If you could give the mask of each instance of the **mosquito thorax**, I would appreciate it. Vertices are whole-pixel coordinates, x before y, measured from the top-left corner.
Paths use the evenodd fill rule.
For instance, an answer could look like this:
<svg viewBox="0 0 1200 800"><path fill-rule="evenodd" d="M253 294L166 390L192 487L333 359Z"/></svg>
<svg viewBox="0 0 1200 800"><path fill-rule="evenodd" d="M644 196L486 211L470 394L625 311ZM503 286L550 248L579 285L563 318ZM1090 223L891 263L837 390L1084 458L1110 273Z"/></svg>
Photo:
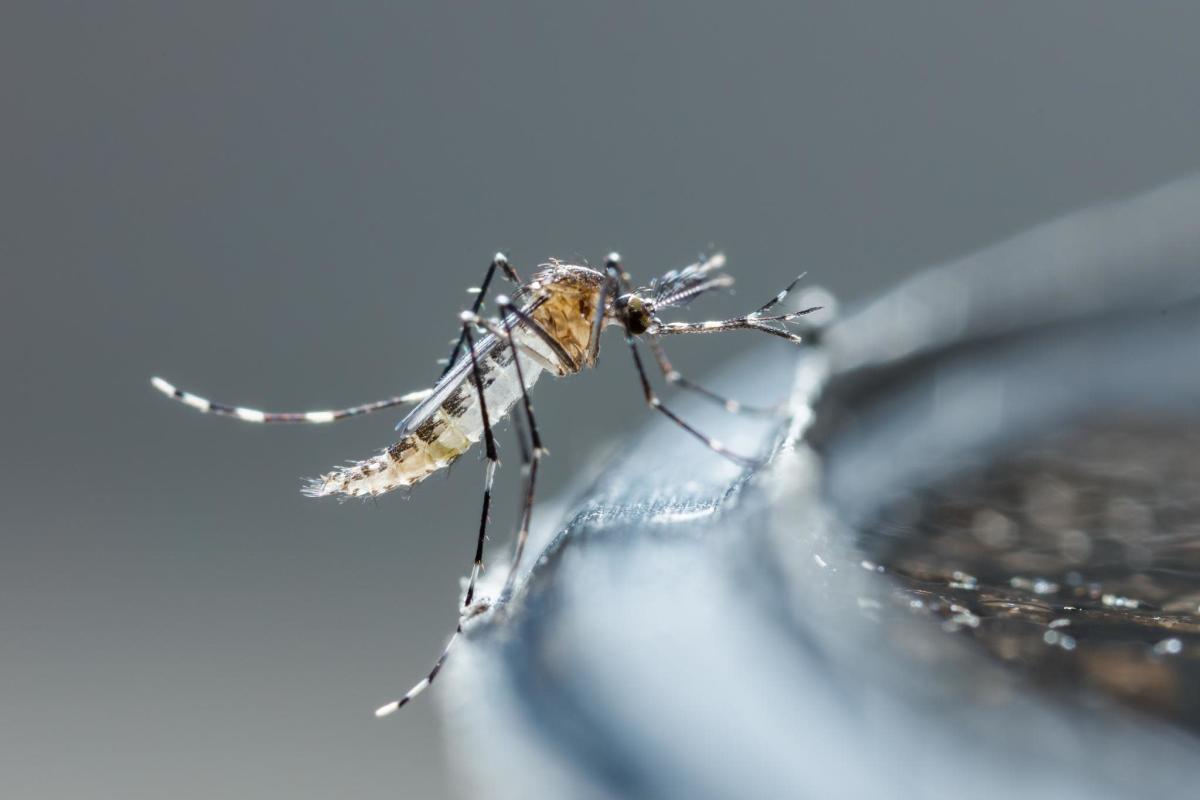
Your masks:
<svg viewBox="0 0 1200 800"><path fill-rule="evenodd" d="M638 335L645 333L652 323L653 308L651 303L634 293L628 293L617 298L614 304L614 314L624 326L629 334Z"/></svg>

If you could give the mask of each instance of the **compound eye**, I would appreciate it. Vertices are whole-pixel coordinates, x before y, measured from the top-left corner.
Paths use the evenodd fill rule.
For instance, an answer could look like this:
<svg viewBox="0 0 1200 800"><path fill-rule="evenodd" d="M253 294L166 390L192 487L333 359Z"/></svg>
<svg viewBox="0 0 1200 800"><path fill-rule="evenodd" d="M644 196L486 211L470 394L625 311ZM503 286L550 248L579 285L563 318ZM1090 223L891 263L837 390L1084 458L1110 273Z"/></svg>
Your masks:
<svg viewBox="0 0 1200 800"><path fill-rule="evenodd" d="M636 295L626 295L618 300L618 306L622 314L624 324L628 332L634 335L640 335L648 329L651 321L651 317L646 302Z"/></svg>

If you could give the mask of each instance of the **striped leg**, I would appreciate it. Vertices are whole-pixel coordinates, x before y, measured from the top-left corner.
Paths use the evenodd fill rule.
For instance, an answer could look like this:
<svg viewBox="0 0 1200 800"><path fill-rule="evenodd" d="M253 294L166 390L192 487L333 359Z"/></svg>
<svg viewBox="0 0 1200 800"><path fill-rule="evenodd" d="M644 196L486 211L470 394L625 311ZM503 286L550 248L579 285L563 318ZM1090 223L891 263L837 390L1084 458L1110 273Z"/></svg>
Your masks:
<svg viewBox="0 0 1200 800"><path fill-rule="evenodd" d="M455 631L452 635L427 676L412 687L402 698L388 703L378 708L375 712L375 716L379 718L388 716L407 704L431 685L442 668L449 654L463 632L465 624L473 618L486 611L489 607L483 603L464 609Z"/></svg>
<svg viewBox="0 0 1200 800"><path fill-rule="evenodd" d="M756 330L786 339L796 343L802 343L804 338L783 328L768 324L772 322L786 323L795 321L804 315L821 309L818 306L787 314L771 316L760 316L752 315L726 320L691 323L668 323L656 324L646 331L653 336L699 333L713 333L736 330Z"/></svg>
<svg viewBox="0 0 1200 800"><path fill-rule="evenodd" d="M498 252L494 257L486 272L483 282L477 289L474 288L470 291L476 295L471 311L472 314L478 314L482 308L488 288L497 270L501 270L506 278L519 287L522 283L514 268L510 265L504 253ZM446 361L441 377L446 375L457 359L466 341L465 330L456 341L449 357Z"/></svg>
<svg viewBox="0 0 1200 800"><path fill-rule="evenodd" d="M741 466L753 468L760 465L761 461L733 453L718 441L707 436L686 422L672 411L665 407L653 391L644 367L633 336L627 335L626 340L629 345L642 387L646 403L652 408L662 413L686 431L702 442L711 450Z"/></svg>
<svg viewBox="0 0 1200 800"><path fill-rule="evenodd" d="M522 443L523 467L525 478L523 503L520 526L515 543L514 553L501 596L507 596L513 589L519 564L529 535L538 469L541 457L547 452L542 443L521 368L519 352L520 348L516 346L509 320L509 312L513 307L508 297L500 296L497 300L502 316L506 337L513 355L514 365L522 393L522 399L526 419L529 425L530 447L527 453ZM520 417L514 416L514 421Z"/></svg>
<svg viewBox="0 0 1200 800"><path fill-rule="evenodd" d="M674 369L663 347L655 338L651 337L645 340L655 357L666 381L670 384L692 391L713 401L729 412L761 416L779 416L785 407L781 404L771 407L763 407L745 406L738 401L725 397L687 379Z"/></svg>
<svg viewBox="0 0 1200 800"><path fill-rule="evenodd" d="M786 329L788 323L795 322L805 315L821 309L820 305L793 312L768 316L767 312L783 301L804 276L800 275L781 292L757 310L745 316L727 320L692 323L656 323L645 332L651 336L698 333L712 333L735 330L756 330L798 343L804 341L803 337ZM780 323L774 325L768 323Z"/></svg>
<svg viewBox="0 0 1200 800"><path fill-rule="evenodd" d="M478 536L474 560L458 625L427 676L417 683L401 698L383 705L374 712L380 718L388 716L407 704L431 685L441 670L449 654L462 634L466 622L487 610L491 606L486 600L473 605L476 584L483 561L483 549L489 515L494 475L499 462L485 397L481 372L475 352L475 341L470 329L477 318L475 312L462 312L463 341L468 350L472 366L472 378L479 397L487 462L484 495Z"/></svg>
<svg viewBox="0 0 1200 800"><path fill-rule="evenodd" d="M485 475L485 484L479 530L475 554L464 602L464 609L471 606L479 573L483 564L483 551L489 517L492 489L496 470L499 462L493 431L490 423L481 371L475 351L474 337L471 333L472 323L467 320L464 313L462 328L472 367L472 376L479 398L487 464Z"/></svg>
<svg viewBox="0 0 1200 800"><path fill-rule="evenodd" d="M595 364L598 357L600 338L606 309L609 302L617 296L621 288L629 284L630 276L624 270L621 257L616 251L607 255L605 268L606 278L598 294L593 320L586 363Z"/></svg>
<svg viewBox="0 0 1200 800"><path fill-rule="evenodd" d="M154 376L151 380L152 385L167 396L177 400L203 413L232 417L245 421L259 423L328 423L397 406L419 403L432 393L432 388L368 403L340 409L299 412L267 412L251 408L229 405L209 400L178 388L161 378Z"/></svg>
<svg viewBox="0 0 1200 800"><path fill-rule="evenodd" d="M529 535L536 482L540 460L547 451L543 445L525 383L521 362L522 354L531 354L515 342L510 317L516 317L515 308L507 296L497 296L497 302L503 321L499 324L486 320L468 312L463 315L464 319L485 328L499 339L508 343L514 359L513 363L521 389L524 415L529 427L529 444L526 443L520 415L513 415L513 422L520 447L524 480L522 509L512 562L501 595L509 595L515 582L516 571ZM526 325L538 326L536 322L531 320Z"/></svg>
<svg viewBox="0 0 1200 800"><path fill-rule="evenodd" d="M761 316L774 307L785 300L790 293L808 273L801 273L783 290L756 311L750 316ZM813 308L799 313L808 313L817 309Z"/></svg>
<svg viewBox="0 0 1200 800"><path fill-rule="evenodd" d="M522 461L522 472L523 480L521 496L522 507L517 535L515 539L513 554L504 583L498 598L506 599L511 597L515 584L518 570L529 534L536 482L541 457L548 452L536 437L536 426L530 427L535 436L527 444L525 429L521 414L514 414L512 420L515 434L519 442ZM526 417L531 409L526 408Z"/></svg>

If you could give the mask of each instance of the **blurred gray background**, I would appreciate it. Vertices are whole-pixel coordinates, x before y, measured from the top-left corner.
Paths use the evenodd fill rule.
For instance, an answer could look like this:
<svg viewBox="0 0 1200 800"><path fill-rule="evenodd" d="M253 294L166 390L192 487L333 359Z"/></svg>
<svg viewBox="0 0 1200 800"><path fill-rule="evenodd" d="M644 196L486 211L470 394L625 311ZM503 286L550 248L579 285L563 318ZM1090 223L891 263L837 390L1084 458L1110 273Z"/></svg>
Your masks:
<svg viewBox="0 0 1200 800"><path fill-rule="evenodd" d="M370 711L421 677L454 624L457 581L469 562L482 472L472 457L403 498L340 505L301 498L298 479L390 443L393 414L322 428L261 428L198 415L157 396L146 381L154 373L219 400L281 410L331 407L418 388L432 380L466 293L499 247L524 271L549 256L597 261L617 247L636 276L649 278L716 244L728 251L738 293L696 306L694 316L753 308L801 269L850 303L923 266L976 249L1061 212L1152 186L1200 167L1200 6L1089 1L1045 3L700 4L474 5L436 3L6 3L0 14L0 265L3 456L0 473L0 792L4 797L441 797L452 791L437 719L427 698L384 724ZM548 496L598 448L625 434L644 417L634 374L613 338L597 372L539 386L535 401L552 454L544 487ZM677 362L696 374L756 342L735 336L678 343ZM515 449L504 439L508 462L493 544L507 543L515 494Z"/></svg>

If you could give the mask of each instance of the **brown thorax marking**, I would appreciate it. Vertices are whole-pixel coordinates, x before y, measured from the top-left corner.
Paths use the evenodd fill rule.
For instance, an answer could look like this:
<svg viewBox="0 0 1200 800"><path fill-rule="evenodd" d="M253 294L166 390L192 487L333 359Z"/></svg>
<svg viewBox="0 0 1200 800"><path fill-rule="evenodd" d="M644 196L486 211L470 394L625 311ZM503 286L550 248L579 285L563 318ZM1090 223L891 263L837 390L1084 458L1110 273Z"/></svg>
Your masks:
<svg viewBox="0 0 1200 800"><path fill-rule="evenodd" d="M535 275L529 288L545 297L545 301L532 311L531 316L547 333L559 343L580 369L594 365L594 360L588 358L591 330L599 294L605 278L600 272L590 268L553 263ZM569 366L563 364L562 376L572 371Z"/></svg>

